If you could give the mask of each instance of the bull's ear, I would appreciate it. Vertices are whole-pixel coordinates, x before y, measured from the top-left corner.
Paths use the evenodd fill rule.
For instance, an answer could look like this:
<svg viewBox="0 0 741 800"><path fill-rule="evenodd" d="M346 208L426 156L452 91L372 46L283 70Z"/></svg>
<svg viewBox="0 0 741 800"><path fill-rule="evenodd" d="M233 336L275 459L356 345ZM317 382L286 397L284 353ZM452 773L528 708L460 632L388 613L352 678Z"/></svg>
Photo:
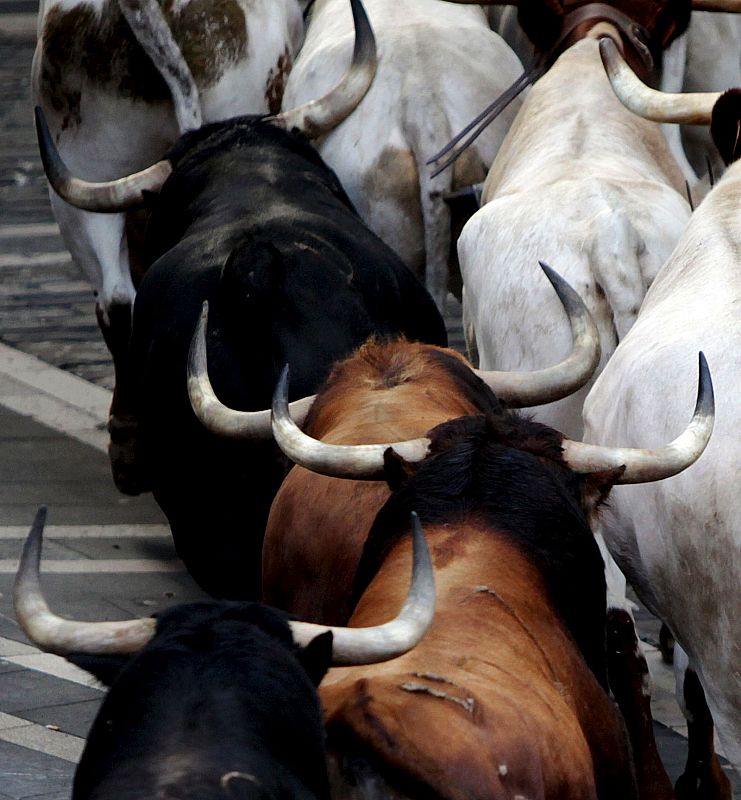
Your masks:
<svg viewBox="0 0 741 800"><path fill-rule="evenodd" d="M390 447L384 451L384 476L391 491L394 492L405 486L414 471L413 466Z"/></svg>
<svg viewBox="0 0 741 800"><path fill-rule="evenodd" d="M109 687L113 685L124 666L128 663L129 657L118 655L93 655L77 653L72 653L66 656L67 660L91 674L105 686Z"/></svg>
<svg viewBox="0 0 741 800"><path fill-rule="evenodd" d="M728 89L716 102L712 111L710 131L715 144L726 165L733 163L741 157L741 89Z"/></svg>
<svg viewBox="0 0 741 800"><path fill-rule="evenodd" d="M331 665L332 659L332 651L333 635L330 630L317 636L309 642L309 644L298 652L297 657L313 684L317 687Z"/></svg>
<svg viewBox="0 0 741 800"><path fill-rule="evenodd" d="M613 486L625 471L625 466L619 467L581 475L581 489L582 503L587 512L588 516L596 512L600 505L605 502Z"/></svg>

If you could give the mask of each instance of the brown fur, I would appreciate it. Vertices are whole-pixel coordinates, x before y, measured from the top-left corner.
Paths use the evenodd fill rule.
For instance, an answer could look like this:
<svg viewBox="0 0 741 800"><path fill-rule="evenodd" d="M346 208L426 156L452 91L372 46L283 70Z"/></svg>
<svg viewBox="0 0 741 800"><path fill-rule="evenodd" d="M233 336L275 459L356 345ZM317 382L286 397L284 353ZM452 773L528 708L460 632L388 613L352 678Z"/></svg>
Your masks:
<svg viewBox="0 0 741 800"><path fill-rule="evenodd" d="M295 466L283 483L271 507L263 548L263 598L267 602L290 611L303 619L343 625L350 613L353 580L365 540L375 515L389 495L385 484L327 478ZM464 415L483 413L481 407L461 389L459 382L435 360L435 353L443 353L467 369L464 358L451 350L402 341L392 348L373 340L365 344L356 355L336 365L303 428L314 437L330 443L353 444L403 440L422 436L441 423Z"/></svg>
<svg viewBox="0 0 741 800"><path fill-rule="evenodd" d="M265 98L267 102L270 114L278 114L281 109L281 105L287 78L293 64L289 49L286 45L285 51L279 57L275 67L270 69L266 85Z"/></svg>
<svg viewBox="0 0 741 800"><path fill-rule="evenodd" d="M369 779L377 796L491 800L516 798L628 800L637 796L627 735L618 712L605 694L561 616L535 559L480 515L469 511L448 522L426 524L425 533L436 568L437 611L430 631L414 651L388 664L332 671L320 691L327 715L331 771L339 785L335 797L366 797L365 788L348 784ZM496 441L523 449L545 462L561 462L559 433L506 414L458 354L426 344L369 342L334 369L303 426L310 435L337 444L390 441L430 434L434 452L443 454L465 438L468 427L485 427ZM409 539L390 539L368 573L369 581L352 587L371 525L390 493L384 484L326 478L295 467L285 480L273 504L264 545L263 574L265 600L306 618L327 623L368 626L395 616L401 604L409 575ZM584 480L582 506L599 504L619 470L593 475ZM391 480L404 484L409 466L387 457ZM362 593L350 618L354 588Z"/></svg>
<svg viewBox="0 0 741 800"><path fill-rule="evenodd" d="M650 45L658 53L686 30L690 17L691 5L689 0L617 0L607 4L612 6L646 29L651 38ZM547 50L556 42L560 33L563 19L567 14L583 6L589 5L589 0L521 0L518 4L518 20L533 44L540 49Z"/></svg>
<svg viewBox="0 0 741 800"><path fill-rule="evenodd" d="M326 713L330 759L342 766L349 758L364 758L392 788L409 796L485 800L517 797L568 800L637 797L623 721L589 670L551 605L540 575L521 550L474 517L454 524L428 527L425 532L435 561L438 604L431 630L413 651L386 664L331 671L319 691ZM361 600L349 623L354 626L374 625L394 615L403 600L410 567L409 541L398 542Z"/></svg>
<svg viewBox="0 0 741 800"><path fill-rule="evenodd" d="M41 69L42 92L55 110L63 114L63 129L80 123L80 99L82 86L86 83L109 89L117 95L150 103L169 101L170 93L159 73L140 48L114 0L109 0L99 17L92 6L81 4L70 9L54 6L45 17L42 35L43 58ZM173 13L170 3L165 3L163 9L169 25L198 86L204 88L214 85L228 66L244 58L247 51L247 39L244 15L236 0L191 0L181 13ZM216 58L213 46L214 40L222 43Z"/></svg>

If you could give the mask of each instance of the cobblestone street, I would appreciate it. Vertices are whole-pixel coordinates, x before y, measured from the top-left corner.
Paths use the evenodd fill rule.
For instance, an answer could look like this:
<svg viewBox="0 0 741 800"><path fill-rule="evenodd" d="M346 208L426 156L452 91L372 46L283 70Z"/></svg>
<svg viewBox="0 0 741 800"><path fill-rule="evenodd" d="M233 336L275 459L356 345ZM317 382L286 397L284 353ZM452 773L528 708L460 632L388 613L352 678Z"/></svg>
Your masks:
<svg viewBox="0 0 741 800"><path fill-rule="evenodd" d="M91 288L72 263L52 217L46 181L38 155L30 96L30 72L35 43L35 15L9 13L11 9L26 9L32 4L1 1L0 12L5 12L0 34L0 240L0 340L101 386L112 388L112 364L96 322Z"/></svg>

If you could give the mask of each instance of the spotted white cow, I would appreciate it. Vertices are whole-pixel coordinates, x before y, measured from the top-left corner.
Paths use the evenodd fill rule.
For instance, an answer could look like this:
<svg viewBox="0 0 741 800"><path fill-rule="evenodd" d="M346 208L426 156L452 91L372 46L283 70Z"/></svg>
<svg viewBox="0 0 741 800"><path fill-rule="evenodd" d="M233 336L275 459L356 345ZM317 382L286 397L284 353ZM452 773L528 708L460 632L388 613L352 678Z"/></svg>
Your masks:
<svg viewBox="0 0 741 800"><path fill-rule="evenodd" d="M520 75L522 68L518 59L498 35L490 30L484 12L478 7L467 7L431 0L366 0L365 5L378 42L379 64L374 84L353 115L317 145L325 161L334 169L363 219L424 281L441 307L447 291L450 254L450 212L440 195L448 191L482 181L517 110L518 100L478 140L456 167L433 178L426 161ZM290 108L322 93L338 79L352 49L352 22L345 0L315 0L304 45L287 82L284 104Z"/></svg>
<svg viewBox="0 0 741 800"><path fill-rule="evenodd" d="M658 443L680 427L692 399L682 377L692 373L698 350L703 350L712 369L717 399L716 429L706 452L692 469L660 484L616 490L602 520L602 530L612 553L646 605L668 625L699 678L726 754L735 765L741 765L741 498L736 481L741 468L739 382L741 368L741 275L739 271L741 162L736 160L694 213L680 241L648 291L638 318L587 397L584 408L585 438L597 444L621 436L621 441ZM634 79L630 84L640 91L625 97L637 111L665 121L709 122L716 95L647 95ZM727 162L740 157L741 91L718 98L712 111L713 137ZM688 694L685 682L682 704Z"/></svg>
<svg viewBox="0 0 741 800"><path fill-rule="evenodd" d="M482 198L485 204L468 222L457 245L464 284L463 309L467 340L477 349L482 369L538 369L568 350L568 341L560 333L560 312L540 286L534 267L541 258L557 264L587 303L600 331L603 365L633 323L646 290L679 237L691 213L684 191L684 178L656 124L637 119L615 99L600 59L597 37L610 29L598 26L560 56L552 68L532 88L489 173ZM582 434L581 410L586 388L568 398L536 410L539 419L573 437ZM545 340L550 342L547 356L534 345Z"/></svg>
<svg viewBox="0 0 741 800"><path fill-rule="evenodd" d="M304 32L298 0L166 0L161 5L151 0L42 0L38 24L38 41L32 68L33 99L42 108L62 157L74 173L92 181L110 180L139 170L158 160L184 130L240 114L278 111L285 79ZM72 258L92 284L97 300L96 311L107 342L116 361L128 338L134 287L129 265L136 272L142 262L136 234L142 229L130 214L103 214L71 207L51 191L52 208ZM143 39L154 62L142 49L137 39Z"/></svg>

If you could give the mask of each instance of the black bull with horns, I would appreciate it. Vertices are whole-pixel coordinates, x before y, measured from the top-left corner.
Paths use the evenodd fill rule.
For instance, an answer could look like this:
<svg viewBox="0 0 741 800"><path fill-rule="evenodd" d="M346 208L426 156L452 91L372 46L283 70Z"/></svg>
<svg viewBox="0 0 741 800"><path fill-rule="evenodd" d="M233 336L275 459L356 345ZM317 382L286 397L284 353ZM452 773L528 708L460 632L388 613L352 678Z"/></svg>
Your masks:
<svg viewBox="0 0 741 800"><path fill-rule="evenodd" d="M428 629L434 614L435 592L431 560L419 522L414 515L412 579L404 605L392 620L364 630L321 626L289 619L283 612L253 602L209 601L174 606L153 618L111 622L78 622L58 617L47 605L40 585L39 566L45 509L40 510L25 544L13 593L17 620L30 639L42 649L65 656L111 687L93 724L74 781L73 800L129 800L159 797L210 799L295 797L304 800L328 800L329 788L325 763L323 722L315 688L330 665L368 664L396 657L415 646Z"/></svg>
<svg viewBox="0 0 741 800"><path fill-rule="evenodd" d="M69 202L91 210L112 211L149 201L151 213L144 244L148 269L136 296L131 340L116 385L110 420L112 468L117 487L129 495L151 490L169 520L178 553L197 582L214 597L251 600L259 596L259 558L269 506L288 464L270 440L269 423L262 442L229 441L201 426L192 412L185 385L189 342L205 300L209 305L208 349L214 390L231 407L244 410L267 409L283 363L293 364L295 393L303 396L317 390L335 361L351 352L371 336L407 338L446 345L445 325L426 291L394 253L363 225L338 181L299 131L311 138L327 132L352 111L370 85L375 69L375 43L360 2L351 0L356 21L356 46L352 64L344 79L326 96L270 119L240 118L210 125L184 135L162 161L138 174L104 184L90 184L71 175L60 161L43 121L39 118L39 138L46 172L55 190Z"/></svg>
<svg viewBox="0 0 741 800"><path fill-rule="evenodd" d="M287 464L271 442L230 442L206 430L194 417L186 390L186 364L190 340L204 300L209 302L208 352L214 389L231 406L244 410L267 409L281 366L288 361L294 365L297 395L311 394L322 383L333 363L356 348L372 334L445 343L445 327L429 295L394 253L361 224L337 180L306 141L266 123L243 119L212 126L185 138L170 156L176 168L160 195L149 226L148 245L154 261L140 287L135 304L128 370L130 386L119 386L118 413L111 420L112 464L119 489L133 493L149 488L169 519L178 553L199 585L215 596L238 598L257 597L261 541L270 502L284 475Z"/></svg>

